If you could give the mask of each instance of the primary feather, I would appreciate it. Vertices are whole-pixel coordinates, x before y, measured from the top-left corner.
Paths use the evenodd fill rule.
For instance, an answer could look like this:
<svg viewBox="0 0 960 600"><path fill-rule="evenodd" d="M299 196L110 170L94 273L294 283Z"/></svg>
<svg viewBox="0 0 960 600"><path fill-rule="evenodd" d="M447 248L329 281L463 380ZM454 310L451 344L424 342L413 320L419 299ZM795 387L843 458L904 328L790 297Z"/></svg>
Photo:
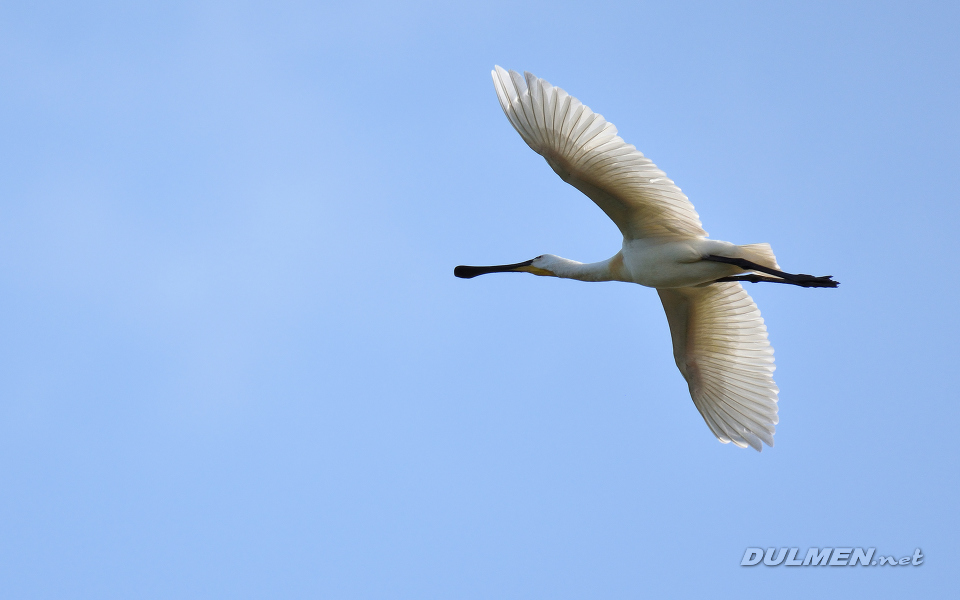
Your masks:
<svg viewBox="0 0 960 600"><path fill-rule="evenodd" d="M778 388L773 379L774 364L773 349L768 341L766 328L758 308L739 283L728 282L699 287L657 289L667 316L672 338L676 364L687 382L693 401L711 430L720 441L761 450L761 441L772 447L778 408L777 401Z"/></svg>
<svg viewBox="0 0 960 600"><path fill-rule="evenodd" d="M529 146L544 158L561 178L587 195L614 221L626 239L656 238L667 239L686 239L707 236L692 204L676 185L641 152L618 136L616 127L563 90L529 73L524 77L514 71L507 71L497 66L492 74L501 107L513 126Z"/></svg>

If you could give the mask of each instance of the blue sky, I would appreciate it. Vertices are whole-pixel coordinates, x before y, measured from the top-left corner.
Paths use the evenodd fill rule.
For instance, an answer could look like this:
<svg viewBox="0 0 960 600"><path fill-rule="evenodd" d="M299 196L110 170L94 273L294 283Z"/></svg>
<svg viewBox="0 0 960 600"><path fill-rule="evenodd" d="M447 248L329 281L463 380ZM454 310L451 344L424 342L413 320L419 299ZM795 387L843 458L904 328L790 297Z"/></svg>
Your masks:
<svg viewBox="0 0 960 600"><path fill-rule="evenodd" d="M957 280L952 258L960 188L959 9L951 3L481 3L476 5L289 2L71 3L6 2L0 8L0 487L0 586L10 598L434 598L737 597L762 591L785 599L816 596L941 597L956 589L958 514ZM712 237L740 243L770 242L787 271L834 275L844 285L837 291L755 285L748 288L764 314L777 357L781 407L775 447L760 454L717 443L695 410L673 361L665 318L654 290L626 284L587 284L517 274L456 280L454 265L512 263L547 252L587 262L607 258L621 245L613 223L523 144L499 109L489 74L494 64L533 72L573 94L617 125L622 136L654 160L689 195ZM921 548L927 561L919 568L741 568L746 547L862 546L900 557Z"/></svg>

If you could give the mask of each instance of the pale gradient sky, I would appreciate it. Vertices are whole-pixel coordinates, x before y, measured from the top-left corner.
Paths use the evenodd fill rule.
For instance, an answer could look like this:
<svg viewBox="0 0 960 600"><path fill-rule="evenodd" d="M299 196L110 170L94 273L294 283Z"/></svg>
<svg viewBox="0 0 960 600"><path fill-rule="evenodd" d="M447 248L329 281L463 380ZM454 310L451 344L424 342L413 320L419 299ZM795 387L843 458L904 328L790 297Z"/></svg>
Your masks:
<svg viewBox="0 0 960 600"><path fill-rule="evenodd" d="M954 3L514 3L393 3L363 2L4 2L0 7L0 438L0 587L9 598L382 598L945 597L957 591L958 537L958 287L953 258L960 186L960 8ZM771 242L784 269L839 278L839 291L751 285L776 350L781 409L775 448L759 453L718 444L694 408L672 358L666 321L655 291L628 284L587 284L517 274L456 280L454 265L513 263L547 252L587 262L607 258L621 245L613 223L523 144L501 112L488 74L494 64L535 73L573 94L617 125L622 136L654 160L690 196L711 236L739 243ZM741 568L746 547L862 546L900 557L922 548L927 563L911 568Z"/></svg>

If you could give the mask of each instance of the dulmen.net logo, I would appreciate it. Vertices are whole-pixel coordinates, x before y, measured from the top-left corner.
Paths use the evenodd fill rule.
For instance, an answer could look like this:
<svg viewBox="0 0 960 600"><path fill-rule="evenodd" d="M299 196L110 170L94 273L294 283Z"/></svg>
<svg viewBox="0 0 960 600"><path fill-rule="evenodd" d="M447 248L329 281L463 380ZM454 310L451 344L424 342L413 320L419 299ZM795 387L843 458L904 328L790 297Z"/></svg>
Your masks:
<svg viewBox="0 0 960 600"><path fill-rule="evenodd" d="M923 562L923 555L920 549L916 549L912 556L906 556L898 558L893 556L875 556L876 548L822 548L808 548L803 558L799 558L799 548L769 548L765 550L761 548L747 548L740 563L741 566L754 566L762 563L767 566L908 566L920 566Z"/></svg>

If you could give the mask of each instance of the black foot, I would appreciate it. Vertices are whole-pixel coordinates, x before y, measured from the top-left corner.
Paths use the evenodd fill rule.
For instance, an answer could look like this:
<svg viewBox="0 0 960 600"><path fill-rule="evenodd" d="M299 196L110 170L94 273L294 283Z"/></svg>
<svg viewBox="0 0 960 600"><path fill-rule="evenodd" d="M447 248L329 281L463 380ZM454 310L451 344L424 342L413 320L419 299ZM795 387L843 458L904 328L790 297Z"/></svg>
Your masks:
<svg viewBox="0 0 960 600"><path fill-rule="evenodd" d="M839 282L833 280L831 276L826 276L818 277L805 274L796 274L793 283L802 287L815 288L836 288L839 286Z"/></svg>

